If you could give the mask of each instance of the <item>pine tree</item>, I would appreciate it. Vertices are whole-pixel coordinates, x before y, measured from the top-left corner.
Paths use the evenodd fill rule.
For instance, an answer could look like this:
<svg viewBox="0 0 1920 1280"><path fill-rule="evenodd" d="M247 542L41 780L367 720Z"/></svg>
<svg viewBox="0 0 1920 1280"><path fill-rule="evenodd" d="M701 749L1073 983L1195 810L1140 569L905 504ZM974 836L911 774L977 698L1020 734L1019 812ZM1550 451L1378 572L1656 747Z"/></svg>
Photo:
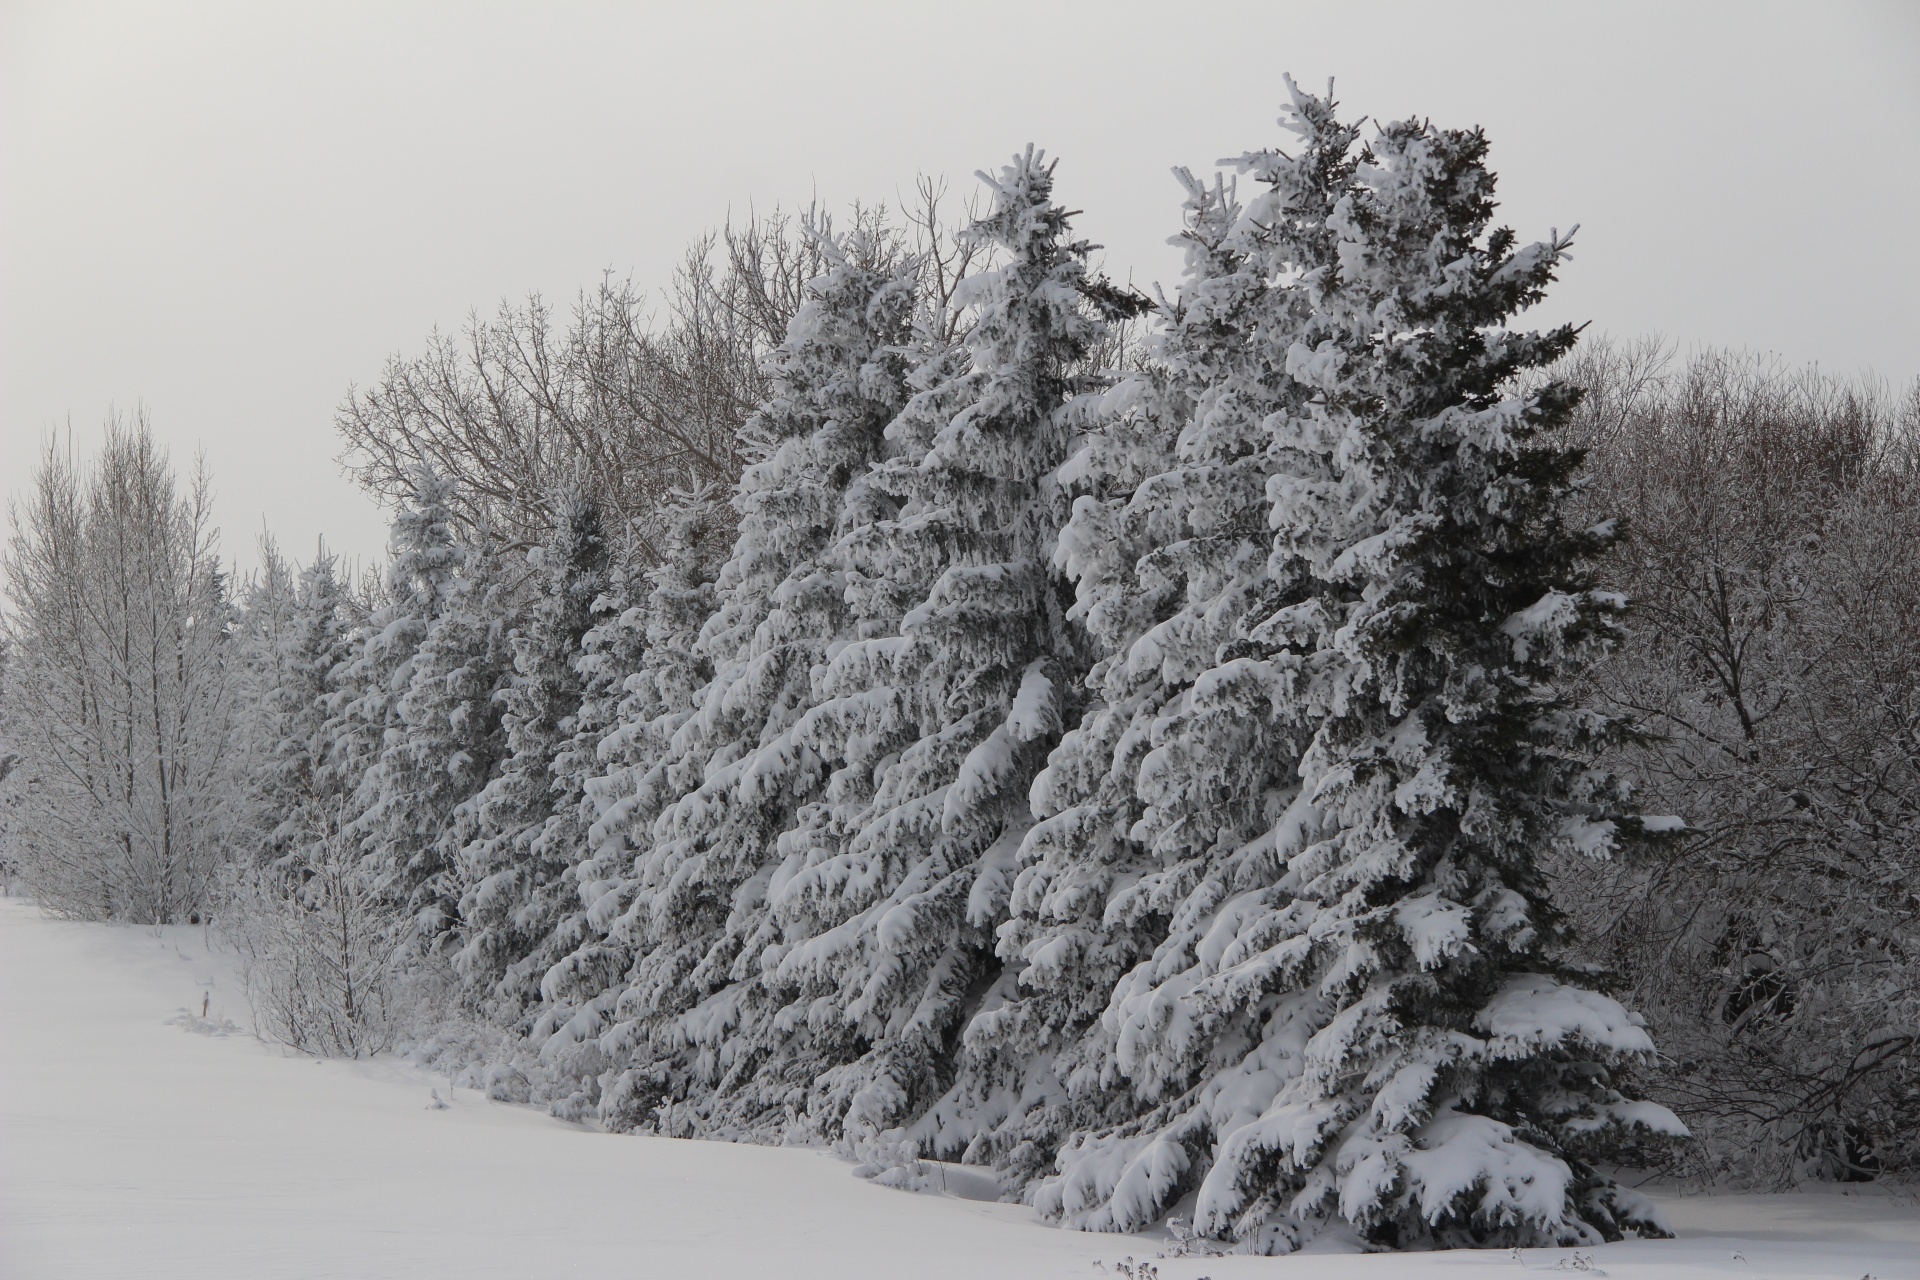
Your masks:
<svg viewBox="0 0 1920 1280"><path fill-rule="evenodd" d="M562 962L603 939L614 915L591 915L588 910L603 899L624 904L619 894L607 895L608 883L622 879L614 866L632 861L624 840L608 841L598 823L629 780L627 773L639 754L632 749L631 728L652 718L654 699L648 698L649 714L623 726L622 714L633 710L634 687L666 653L648 650L646 597L634 602L635 588L650 583L649 573L640 567L630 542L609 553L606 591L592 604L593 623L582 637L577 667L581 681L580 707L572 736L557 752L554 760L555 816L540 837L541 843L569 851L564 896L568 908L542 941L537 958L529 958L529 974L546 1004L555 998L547 979ZM601 972L597 990L606 989L625 965ZM552 1009L542 1009L543 1038L553 1026ZM565 985L578 990L578 974Z"/></svg>
<svg viewBox="0 0 1920 1280"><path fill-rule="evenodd" d="M553 866L566 865L561 879L548 886L554 915L549 926L519 966L531 1002L539 1006L528 1032L543 1041L564 1018L555 1016L569 1005L555 1000L563 990L575 998L590 973L599 992L611 986L631 961L623 949L606 947L606 935L613 913L594 914L596 904L624 904L620 893L607 893L611 853L598 824L609 806L611 791L634 762L634 752L616 742L623 709L632 709L633 687L663 655L647 650L646 599L634 603L635 584L649 583L630 536L608 538L603 592L589 606L590 625L582 636L574 663L581 689L570 735L557 746L550 769L554 813L528 847L534 856ZM579 962L591 953L601 962L563 973L562 965Z"/></svg>
<svg viewBox="0 0 1920 1280"><path fill-rule="evenodd" d="M844 587L846 630L812 672L810 705L793 728L793 740L822 760L825 779L777 838L776 858L757 923L766 933L757 960L754 1074L730 1082L735 1096L716 1096L711 1107L719 1126L748 1125L747 1131L778 1140L816 1138L838 1118L820 1114L815 1094L822 1071L857 1059L869 1047L859 1028L842 1017L837 980L817 963L818 951L806 943L820 923L805 868L845 847L870 812L881 770L918 736L894 679L902 619L927 590L914 565L895 555L895 540L915 519L901 523L902 501L872 474L864 482L847 487L831 554ZM906 405L885 428L885 470L926 455L936 434L964 401L968 350L950 337L955 319L924 291L918 301L906 350Z"/></svg>
<svg viewBox="0 0 1920 1280"><path fill-rule="evenodd" d="M696 645L715 670L694 714L674 735L672 769L691 787L660 815L635 872L638 891L627 928L646 943L622 1000L618 1040L646 1048L626 1091L646 1098L674 1081L673 1092L727 1095L726 1110L750 1123L764 1102L746 1083L765 1054L784 1037L765 1018L770 1003L756 980L767 943L766 887L780 860L776 843L826 779L822 759L794 734L811 701L811 675L850 631L844 574L832 550L847 505L861 506L868 468L881 457L885 428L906 399L903 347L913 312L916 266L883 228L863 224L842 237L815 231L825 272L805 286L805 300L767 363L771 394L745 427L750 464L733 497L739 520L737 540L716 584L716 606ZM703 1108L703 1123L720 1123L718 1102Z"/></svg>
<svg viewBox="0 0 1920 1280"><path fill-rule="evenodd" d="M270 863L284 853L293 831L285 824L307 792L312 765L297 726L304 714L324 716L323 705L302 706L302 694L310 673L295 670L299 660L290 640L299 606L299 583L295 567L286 562L269 536L259 540L260 568L241 590L229 657L237 693L233 749L247 763L235 772L245 791L235 837L249 848L245 863ZM317 700L325 689L313 690Z"/></svg>
<svg viewBox="0 0 1920 1280"><path fill-rule="evenodd" d="M337 746L348 769L361 765L351 829L386 897L411 920L413 945L439 946L457 920L456 856L471 835L471 801L490 776L503 747L494 695L505 679L507 602L490 556L457 540L451 523L449 482L428 470L420 472L412 500L395 516L387 589L390 602L375 614L336 707L344 716Z"/></svg>
<svg viewBox="0 0 1920 1280"><path fill-rule="evenodd" d="M1051 560L1064 502L1053 473L1070 456L1079 385L1073 374L1123 300L1088 273L1089 244L1067 240L1068 214L1051 201L1052 167L1031 149L993 181L996 207L973 231L1005 253L1005 264L962 285L974 318L964 365L935 350L929 368L949 377L928 385L891 432L901 453L875 470L869 484L899 503L899 513L849 542L885 541L889 564L863 588L905 603L893 644L864 645L855 660L879 685L870 704L899 748L875 760L872 797L843 841L795 849L772 887L782 939L765 962L778 982L792 985L794 1010L821 1042L836 1041L851 1061L814 1061L809 1124L818 1132L861 1139L896 1128L927 1109L951 1081L950 1042L996 976L991 932L1003 909L1015 850L1027 825L1025 791L1057 733L1077 656Z"/></svg>
<svg viewBox="0 0 1920 1280"><path fill-rule="evenodd" d="M1165 1094L1180 1094L1207 1068L1175 1051L1159 1062L1130 1034L1125 1076L1112 1066L1125 1017L1102 1019L1116 986L1146 956L1161 973L1183 970L1212 917L1203 912L1170 921L1170 906L1202 883L1220 884L1236 873L1226 854L1263 829L1268 799L1296 761L1258 688L1212 673L1247 647L1237 624L1271 594L1264 488L1277 463L1266 448L1265 422L1278 407L1300 399L1283 367L1286 342L1301 331L1297 277L1323 257L1326 164L1351 138L1315 136L1303 121L1308 146L1297 161L1271 155L1259 175L1268 189L1248 214L1223 182L1204 184L1185 172L1187 280L1177 300L1163 303L1150 366L1108 396L1101 427L1068 472L1084 490L1062 535L1058 561L1078 588L1072 617L1083 622L1098 657L1087 678L1092 700L1031 790L1036 824L1023 842L1009 919L998 946L1019 980L968 1028L966 1070L1001 1083L979 1117L990 1125L968 1146L967 1160L999 1164L1005 1181L1016 1188L1046 1170L1069 1133L1130 1119ZM1161 1216L1162 1200L1136 1206L1141 1223Z"/></svg>
<svg viewBox="0 0 1920 1280"><path fill-rule="evenodd" d="M337 575L334 559L322 546L311 563L299 570L282 626L278 627L270 667L275 679L251 708L252 735L260 751L252 772L261 782L256 798L271 822L264 852L269 859L298 858L302 847L329 833L347 786L329 764L333 755L328 708L336 677L353 658L354 613Z"/></svg>
<svg viewBox="0 0 1920 1280"><path fill-rule="evenodd" d="M1084 465L1096 484L1062 535L1062 561L1078 583L1077 607L1101 653L1087 680L1095 698L1032 789L1035 818L999 947L1020 974L1017 994L968 1028L972 1056L1023 1054L1035 1060L1007 1123L968 1155L997 1163L1016 1187L1045 1171L1072 1130L1120 1128L1102 1144L1098 1161L1078 1161L1068 1215L1077 1225L1132 1230L1161 1218L1258 1084L1245 1041L1182 1004L1209 935L1244 893L1277 879L1268 832L1292 787L1302 745L1297 723L1275 710L1274 646L1252 639L1250 628L1288 596L1296 576L1272 564L1266 487L1283 463L1269 443L1274 416L1300 411L1309 393L1287 373L1289 348L1309 336L1313 315L1306 285L1334 262L1329 216L1352 170L1354 129L1335 120L1329 104L1298 95L1284 121L1298 136L1298 151L1249 154L1241 163L1261 188L1248 209L1220 179L1206 185L1185 172L1187 280L1176 302L1163 304L1151 378L1137 378Z"/></svg>
<svg viewBox="0 0 1920 1280"><path fill-rule="evenodd" d="M1312 395L1271 424L1284 465L1267 485L1277 537L1270 570L1286 591L1247 626L1277 718L1300 727L1299 782L1265 836L1245 848L1245 870L1187 971L1171 978L1142 965L1115 994L1115 1009L1150 1000L1161 1038L1210 1038L1239 1058L1214 1084L1211 1165L1201 1177L1166 1110L1066 1151L1061 1178L1039 1189L1041 1207L1095 1225L1128 1221L1127 1197L1165 1200L1162 1184L1197 1183L1196 1229L1266 1252L1291 1247L1327 1219L1345 1219L1367 1240L1389 1246L1577 1243L1660 1229L1645 1201L1595 1173L1589 1155L1605 1140L1681 1131L1668 1112L1619 1093L1616 1073L1652 1048L1639 1023L1565 959L1566 936L1540 869L1552 846L1602 853L1650 837L1618 786L1592 762L1621 728L1574 698L1576 667L1616 641L1619 598L1594 589L1590 565L1614 536L1612 527L1573 529L1561 518L1580 455L1556 438L1577 397L1561 383L1526 389L1519 376L1564 354L1575 332L1510 333L1499 326L1542 295L1569 243L1560 239L1516 250L1511 232L1488 229L1494 204L1484 136L1412 122L1387 126L1358 160L1328 223L1338 237L1333 267L1304 279L1316 312L1311 335L1290 347L1286 369Z"/></svg>
<svg viewBox="0 0 1920 1280"><path fill-rule="evenodd" d="M552 943L558 957L541 979L543 1007L529 1032L550 1070L581 1085L554 1100L557 1114L579 1117L600 1103L599 1077L627 1053L626 1046L612 1045L621 1058L612 1057L601 1045L643 939L633 937L628 912L636 897L635 861L653 821L677 793L682 780L672 774L674 734L689 720L713 670L695 647L701 628L714 609L714 585L732 529L726 506L712 486L676 492L662 520L666 530L663 562L634 576L648 587L644 598L605 619L583 642L596 659L597 717L613 702L612 723L593 749L594 764L575 758L583 799L574 820L587 819L586 855L570 873L579 908L558 923Z"/></svg>
<svg viewBox="0 0 1920 1280"><path fill-rule="evenodd" d="M380 821L379 759L390 735L400 732L399 700L409 685L414 658L455 577L460 561L447 507L449 482L425 469L415 476L413 495L399 509L390 530L388 564L383 583L370 592L372 605L355 641L353 658L336 676L329 702L328 736L333 756L332 767L353 782L354 795L349 805L354 836L364 844L372 839Z"/></svg>
<svg viewBox="0 0 1920 1280"><path fill-rule="evenodd" d="M382 759L386 780L389 889L398 897L401 889L414 920L418 945L458 946L463 923L459 913L461 854L480 832L479 800L507 754L501 704L513 670L510 634L521 616L504 575L501 550L482 536L462 547L462 566L420 646L399 708L404 728Z"/></svg>
<svg viewBox="0 0 1920 1280"><path fill-rule="evenodd" d="M524 1008L538 1000L538 981L552 961L545 943L567 911L573 888L567 872L584 853L584 844L568 840L558 819L580 803L576 775L558 773L561 753L572 745L585 688L580 662L583 641L607 585L608 549L595 504L577 496L555 503L561 517L534 565L541 589L522 626L510 636L514 670L500 697L506 754L500 770L471 805L480 833L461 853L463 945L455 960L469 995L504 1023L517 1023Z"/></svg>

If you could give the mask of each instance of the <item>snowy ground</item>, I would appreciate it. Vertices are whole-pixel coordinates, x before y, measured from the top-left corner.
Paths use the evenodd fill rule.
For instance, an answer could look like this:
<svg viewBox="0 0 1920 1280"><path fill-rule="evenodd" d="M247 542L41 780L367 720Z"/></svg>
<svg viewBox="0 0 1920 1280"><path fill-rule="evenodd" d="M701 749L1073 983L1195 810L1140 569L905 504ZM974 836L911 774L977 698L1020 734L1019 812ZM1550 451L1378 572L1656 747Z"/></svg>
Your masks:
<svg viewBox="0 0 1920 1280"><path fill-rule="evenodd" d="M193 929L147 930L47 921L21 899L0 899L0 1276L8 1280L318 1277L502 1277L695 1280L1033 1280L1111 1275L1122 1256L1152 1258L1165 1241L1072 1233L1041 1225L1023 1207L890 1191L861 1182L826 1153L604 1135L484 1098L403 1064L315 1063L254 1040L228 966ZM1586 1265L1621 1280L1719 1276L1920 1279L1920 1210L1908 1196L1839 1194L1669 1199L1680 1239L1598 1248ZM1417 1275L1449 1280L1585 1269L1571 1250L1533 1250L1516 1263L1508 1253L1158 1260L1160 1280L1380 1280ZM427 1110L429 1087L452 1099L448 1110ZM203 993L211 993L209 1019L197 1018Z"/></svg>

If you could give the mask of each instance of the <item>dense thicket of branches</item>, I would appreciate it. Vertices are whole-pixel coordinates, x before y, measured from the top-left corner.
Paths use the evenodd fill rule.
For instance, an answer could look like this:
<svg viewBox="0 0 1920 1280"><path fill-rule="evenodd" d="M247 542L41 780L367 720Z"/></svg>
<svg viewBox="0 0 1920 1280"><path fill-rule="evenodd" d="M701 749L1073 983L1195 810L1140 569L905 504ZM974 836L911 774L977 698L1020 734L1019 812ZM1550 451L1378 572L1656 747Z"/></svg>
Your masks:
<svg viewBox="0 0 1920 1280"><path fill-rule="evenodd" d="M732 485L745 461L739 432L768 390L762 364L804 301L804 286L824 269L819 237L832 231L834 219L815 205L797 216L777 212L706 237L691 246L660 297L651 300L630 281L608 277L580 295L564 317L537 295L521 305L503 304L491 320L474 315L460 334L434 332L421 354L393 357L373 384L349 393L335 419L347 446L341 460L364 488L390 506L403 498L421 467L453 480L452 514L468 531L482 528L520 548L539 545L555 520L554 495L578 490L595 502L611 529L626 531L646 564L664 555L666 498L673 490ZM917 204L890 224L885 208L854 208L845 227L916 248L929 291L945 296L975 264L978 246L957 242L943 220L941 188L923 180Z"/></svg>
<svg viewBox="0 0 1920 1280"><path fill-rule="evenodd" d="M1623 972L1665 1053L1654 1085L1701 1133L1689 1158L1702 1173L1774 1183L1804 1176L1859 1178L1920 1163L1920 386L1900 400L1882 388L1749 357L1708 352L1683 360L1654 343L1590 347L1567 371L1588 393L1579 424L1590 446L1588 508L1625 519L1630 535L1605 572L1635 603L1630 643L1591 673L1606 702L1637 721L1645 735L1621 760L1653 807L1684 815L1693 834L1663 857L1635 864L1568 863L1562 892L1599 958Z"/></svg>
<svg viewBox="0 0 1920 1280"><path fill-rule="evenodd" d="M950 228L929 185L914 210L762 219L695 245L654 313L628 283L605 280L561 319L537 299L394 361L339 411L350 469L395 510L387 572L360 588L277 556L230 601L207 528L204 478L183 496L143 427L112 426L93 469L51 453L15 518L0 655L0 864L61 913L165 921L212 906L246 962L261 1031L314 1053L360 1056L400 1043L495 1095L619 1129L839 1145L884 1183L924 1185L929 1157L991 1165L1007 1193L1082 1228L1138 1229L1184 1204L1217 1247L1284 1251L1338 1220L1383 1245L1584 1242L1662 1227L1603 1165L1632 1159L1730 1183L1893 1175L1920 1162L1920 400L1740 357L1588 343L1515 325L1561 268L1567 240L1525 245L1496 225L1485 137L1413 120L1366 131L1296 90L1286 146L1242 156L1240 185L1186 175L1185 276L1155 303L1105 281L1032 149L987 181L992 203Z"/></svg>

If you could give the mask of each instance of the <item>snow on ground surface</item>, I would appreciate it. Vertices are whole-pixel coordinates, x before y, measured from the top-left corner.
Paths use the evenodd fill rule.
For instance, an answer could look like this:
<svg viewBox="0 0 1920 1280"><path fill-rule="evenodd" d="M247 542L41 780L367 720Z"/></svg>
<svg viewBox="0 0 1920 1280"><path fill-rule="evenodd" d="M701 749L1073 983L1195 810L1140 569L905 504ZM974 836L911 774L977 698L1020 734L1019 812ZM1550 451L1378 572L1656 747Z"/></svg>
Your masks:
<svg viewBox="0 0 1920 1280"><path fill-rule="evenodd" d="M315 1062L255 1039L228 959L208 951L200 929L154 930L48 921L21 898L0 898L0 1276L8 1280L324 1277L504 1277L678 1280L1032 1280L1112 1276L1121 1257L1152 1258L1166 1240L1072 1233L1039 1223L1026 1207L892 1191L857 1180L829 1153L608 1135L550 1119L539 1109L496 1104L405 1063ZM1722 1277L1920 1280L1920 1210L1910 1195L1871 1193L1666 1198L1681 1238L1575 1250L1358 1256L1317 1251L1290 1257L1157 1260L1161 1280L1515 1279L1525 1272L1605 1274L1622 1280ZM428 1110L430 1087L452 1105Z"/></svg>

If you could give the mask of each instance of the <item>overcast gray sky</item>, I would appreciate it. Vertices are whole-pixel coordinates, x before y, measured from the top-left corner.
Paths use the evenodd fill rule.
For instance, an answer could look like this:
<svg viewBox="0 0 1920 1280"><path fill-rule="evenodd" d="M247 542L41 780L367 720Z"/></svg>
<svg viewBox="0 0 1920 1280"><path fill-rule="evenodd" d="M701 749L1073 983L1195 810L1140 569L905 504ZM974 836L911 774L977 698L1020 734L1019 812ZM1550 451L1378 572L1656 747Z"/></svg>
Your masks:
<svg viewBox="0 0 1920 1280"><path fill-rule="evenodd" d="M47 432L68 422L88 449L109 406L145 405L178 459L204 448L216 477L225 548L245 564L262 523L303 558L320 532L348 555L379 555L384 518L338 471L331 414L351 384L369 382L389 353L418 351L427 333L536 290L563 301L609 268L653 285L696 234L751 204L889 199L927 171L960 188L1030 140L1060 156L1059 187L1117 275L1173 283L1179 193L1167 171L1275 143L1283 71L1312 86L1333 76L1346 109L1384 119L1413 114L1489 130L1508 222L1527 238L1580 223L1575 259L1540 320L1590 319L1598 330L1738 347L1904 382L1920 369L1920 3L1688 4L969 3L651 4L92 4L0 3L0 490L21 490Z"/></svg>

